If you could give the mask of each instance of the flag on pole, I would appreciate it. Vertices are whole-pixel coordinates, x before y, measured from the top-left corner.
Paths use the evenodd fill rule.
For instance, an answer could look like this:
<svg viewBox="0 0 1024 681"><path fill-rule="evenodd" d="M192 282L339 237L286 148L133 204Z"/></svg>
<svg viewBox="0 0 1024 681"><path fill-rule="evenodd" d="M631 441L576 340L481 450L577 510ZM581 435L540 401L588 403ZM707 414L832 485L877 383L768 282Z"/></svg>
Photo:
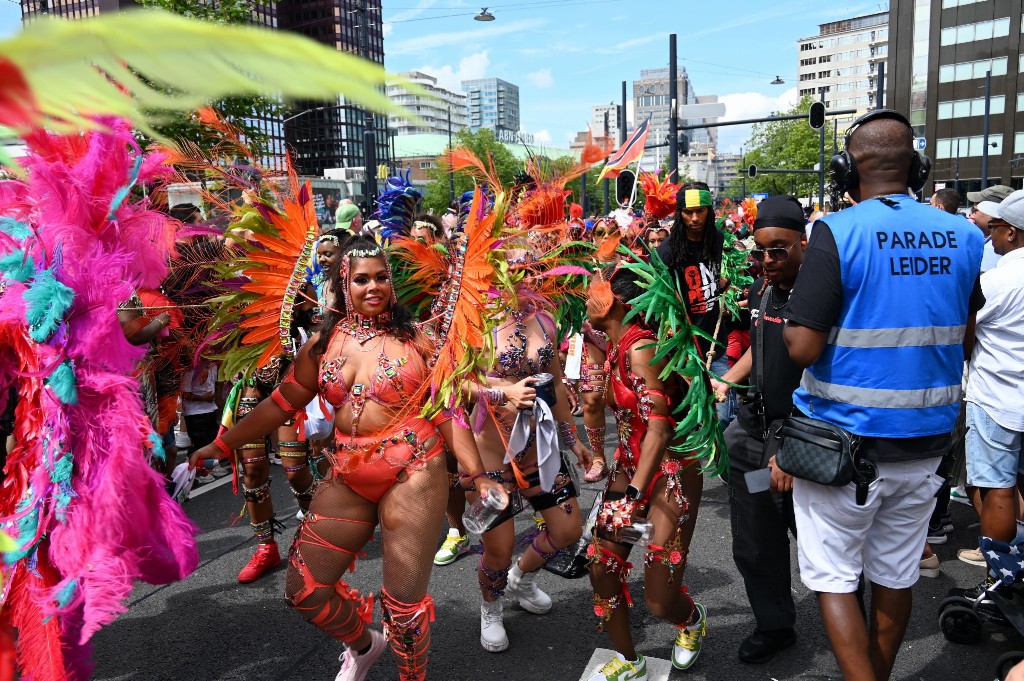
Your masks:
<svg viewBox="0 0 1024 681"><path fill-rule="evenodd" d="M643 155L651 119L650 115L633 133L629 139L610 157L598 178L598 182L605 178L615 178L619 176L620 172L631 164L639 160Z"/></svg>

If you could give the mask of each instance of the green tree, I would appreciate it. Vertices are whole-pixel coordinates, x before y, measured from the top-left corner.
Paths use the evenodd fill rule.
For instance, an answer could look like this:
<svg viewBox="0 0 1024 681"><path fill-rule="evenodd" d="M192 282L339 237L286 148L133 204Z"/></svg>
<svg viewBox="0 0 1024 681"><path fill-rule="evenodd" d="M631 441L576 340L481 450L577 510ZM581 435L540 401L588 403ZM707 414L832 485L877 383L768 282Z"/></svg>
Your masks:
<svg viewBox="0 0 1024 681"><path fill-rule="evenodd" d="M745 145L744 171L751 164L768 169L813 169L819 160L819 131L812 129L805 119L754 124L751 136ZM765 192L774 195L794 192L797 197L817 196L818 176L810 174L778 174L772 173L746 179L747 193ZM806 114L814 100L808 94L789 110L781 114ZM832 138L835 124L833 120L826 120L825 130L826 148L826 160L831 157ZM731 183L727 191L729 195L741 196L742 178Z"/></svg>
<svg viewBox="0 0 1024 681"><path fill-rule="evenodd" d="M237 96L216 101L209 104L240 129L258 158L269 156L269 135L254 119L280 117L285 109L279 100L260 96ZM161 9L192 18L226 24L246 24L252 21L255 4L254 0L219 0L212 2L205 0L139 0L143 6ZM209 136L194 114L186 117L177 117L165 124L154 126L157 131L170 139L191 141L202 148L208 148L211 143Z"/></svg>
<svg viewBox="0 0 1024 681"><path fill-rule="evenodd" d="M493 131L481 128L474 133L467 128L460 131L454 136L453 143L456 147L466 147L486 163L490 160L494 165L494 169L498 179L504 186L510 186L521 165L509 149L495 139ZM441 215L449 206L449 171L440 164L436 167L427 171L429 181L424 194L424 209ZM456 200L464 193L473 189L475 183L468 173L458 171L454 174Z"/></svg>

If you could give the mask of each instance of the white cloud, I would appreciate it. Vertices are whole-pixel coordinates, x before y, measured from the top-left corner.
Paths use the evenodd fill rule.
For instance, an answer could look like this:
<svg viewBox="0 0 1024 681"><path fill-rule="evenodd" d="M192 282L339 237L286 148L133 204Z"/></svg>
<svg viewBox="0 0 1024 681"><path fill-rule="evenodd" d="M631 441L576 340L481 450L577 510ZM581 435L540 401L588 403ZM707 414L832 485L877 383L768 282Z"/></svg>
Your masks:
<svg viewBox="0 0 1024 681"><path fill-rule="evenodd" d="M388 46L387 54L391 56L418 54L453 46L461 46L489 41L497 36L535 29L545 24L545 20L537 19L532 19L505 23L498 22L497 26L481 28L475 27L471 30L434 33L396 42Z"/></svg>
<svg viewBox="0 0 1024 681"><path fill-rule="evenodd" d="M549 130L545 128L539 131L534 134L534 139L536 143L545 144L552 142L552 136L549 131Z"/></svg>
<svg viewBox="0 0 1024 681"><path fill-rule="evenodd" d="M392 33L394 29L393 24L385 23L382 26L382 35L385 39Z"/></svg>
<svg viewBox="0 0 1024 681"><path fill-rule="evenodd" d="M754 92L719 95L719 101L726 104L726 115L720 120L725 121L764 117L773 113L790 109L799 99L798 88L793 87L774 97ZM750 125L719 127L718 141L719 152L739 152L741 146L749 139L752 129Z"/></svg>
<svg viewBox="0 0 1024 681"><path fill-rule="evenodd" d="M423 66L415 70L434 76L438 79L439 85L453 91L462 91L461 82L465 80L472 80L486 77L486 73L490 63L488 50L484 50L461 59L457 67L447 65L439 67L431 66Z"/></svg>
<svg viewBox="0 0 1024 681"><path fill-rule="evenodd" d="M549 68L544 68L527 74L526 78L531 84L540 89L547 89L554 86L554 80L552 74L552 70Z"/></svg>

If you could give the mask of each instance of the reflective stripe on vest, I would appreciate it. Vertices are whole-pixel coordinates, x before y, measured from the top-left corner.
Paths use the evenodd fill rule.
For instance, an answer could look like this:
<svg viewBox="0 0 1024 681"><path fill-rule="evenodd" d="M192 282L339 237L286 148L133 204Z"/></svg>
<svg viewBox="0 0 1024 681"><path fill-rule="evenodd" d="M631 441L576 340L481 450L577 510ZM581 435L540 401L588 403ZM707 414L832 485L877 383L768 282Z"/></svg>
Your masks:
<svg viewBox="0 0 1024 681"><path fill-rule="evenodd" d="M935 326L927 327L864 329L854 329L834 327L828 336L828 344L851 348L878 348L914 346L919 347L962 344L966 330L966 325L944 327Z"/></svg>
<svg viewBox="0 0 1024 681"><path fill-rule="evenodd" d="M881 409L923 409L958 404L962 394L961 384L947 386L913 390L902 390L863 388L823 382L815 378L813 374L805 370L802 377L801 386L808 394L837 402Z"/></svg>

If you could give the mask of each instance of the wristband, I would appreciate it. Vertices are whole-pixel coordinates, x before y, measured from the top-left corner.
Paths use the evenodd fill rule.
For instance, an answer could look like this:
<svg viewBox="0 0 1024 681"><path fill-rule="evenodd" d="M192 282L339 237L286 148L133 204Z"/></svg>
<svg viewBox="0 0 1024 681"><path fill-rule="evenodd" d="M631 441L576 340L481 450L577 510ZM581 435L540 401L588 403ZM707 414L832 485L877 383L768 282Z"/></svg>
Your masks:
<svg viewBox="0 0 1024 681"><path fill-rule="evenodd" d="M557 433L567 446L571 448L573 446L577 443L576 430L575 425L569 422L561 421L557 424Z"/></svg>
<svg viewBox="0 0 1024 681"><path fill-rule="evenodd" d="M481 400L493 406L505 406L507 403L507 396L503 390L490 388L485 388L481 387L478 392Z"/></svg>
<svg viewBox="0 0 1024 681"><path fill-rule="evenodd" d="M217 446L223 453L225 458L230 458L232 454L232 450L219 436L214 439L213 444Z"/></svg>

